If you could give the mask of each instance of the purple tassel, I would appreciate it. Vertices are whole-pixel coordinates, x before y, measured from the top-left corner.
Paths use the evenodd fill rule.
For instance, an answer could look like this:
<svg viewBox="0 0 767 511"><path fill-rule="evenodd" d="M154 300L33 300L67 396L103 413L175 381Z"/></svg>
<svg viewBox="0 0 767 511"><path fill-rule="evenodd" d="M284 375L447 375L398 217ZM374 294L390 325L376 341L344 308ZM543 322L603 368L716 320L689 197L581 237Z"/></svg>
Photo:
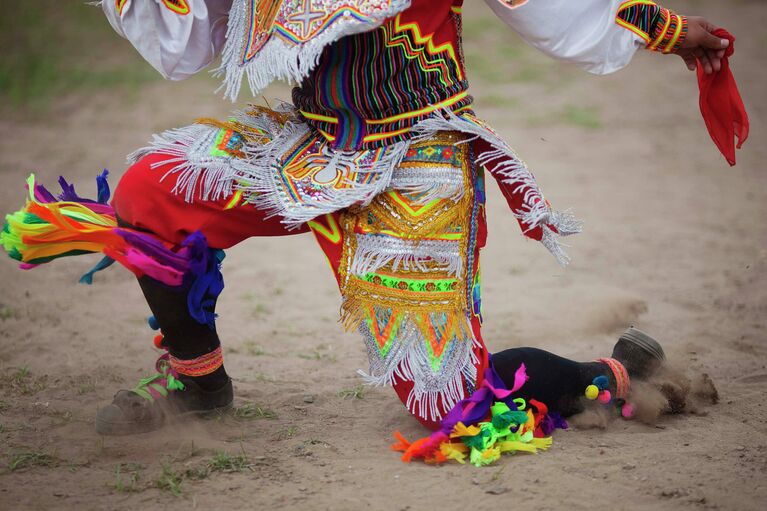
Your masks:
<svg viewBox="0 0 767 511"><path fill-rule="evenodd" d="M111 194L110 188L108 182L108 176L109 172L108 169L103 169L102 173L96 178L97 184L97 199L98 203L104 204L108 204Z"/></svg>
<svg viewBox="0 0 767 511"><path fill-rule="evenodd" d="M494 401L502 401L513 411L519 410L517 404L513 401L514 397L506 387L503 381L493 368L491 360L489 365L484 374L484 379L481 386L468 398L462 400L451 409L442 420L440 430L434 434L442 433L449 435L457 423L461 422L466 425L473 425L485 419L489 413Z"/></svg>
<svg viewBox="0 0 767 511"><path fill-rule="evenodd" d="M142 233L132 230L116 228L115 232L126 240L126 242L137 250L161 264L172 268L182 273L190 272L192 265L190 259L184 251L174 252L168 248L153 235ZM200 233L193 233L187 240L192 237Z"/></svg>
<svg viewBox="0 0 767 511"><path fill-rule="evenodd" d="M206 271L199 273L190 286L187 298L187 302L190 314L197 322L208 325L211 329L215 329L216 314L212 311L215 305L217 298L224 289L224 282L220 267L225 255L223 250L211 249L205 252Z"/></svg>

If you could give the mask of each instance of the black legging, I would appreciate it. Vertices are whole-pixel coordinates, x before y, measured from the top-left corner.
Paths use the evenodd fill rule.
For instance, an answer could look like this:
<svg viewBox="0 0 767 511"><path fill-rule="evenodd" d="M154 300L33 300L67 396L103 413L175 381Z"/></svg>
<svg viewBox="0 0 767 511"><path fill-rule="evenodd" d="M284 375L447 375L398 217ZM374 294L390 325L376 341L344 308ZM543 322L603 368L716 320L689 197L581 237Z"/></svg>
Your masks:
<svg viewBox="0 0 767 511"><path fill-rule="evenodd" d="M586 388L596 376L605 375L612 383L613 377L608 366L599 362L582 363L573 361L536 348L523 347L508 349L491 355L495 371L509 388L513 385L515 372L521 363L525 364L529 379L515 395L528 400L532 398L545 403L551 411L556 411L566 417L582 411L582 397Z"/></svg>

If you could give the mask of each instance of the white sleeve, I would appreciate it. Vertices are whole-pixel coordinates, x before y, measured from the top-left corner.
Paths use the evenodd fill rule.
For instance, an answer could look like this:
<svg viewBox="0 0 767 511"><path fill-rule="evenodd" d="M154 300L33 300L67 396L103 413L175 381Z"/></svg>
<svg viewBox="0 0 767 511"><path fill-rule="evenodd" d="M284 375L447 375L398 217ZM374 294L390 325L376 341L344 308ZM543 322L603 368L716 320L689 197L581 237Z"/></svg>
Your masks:
<svg viewBox="0 0 767 511"><path fill-rule="evenodd" d="M625 0L516 0L485 0L496 14L530 45L555 58L571 62L593 74L606 74L617 71L628 64L637 50L645 47L646 41L640 36L616 23L616 17L619 9Z"/></svg>
<svg viewBox="0 0 767 511"><path fill-rule="evenodd" d="M108 20L117 33L130 41L144 59L148 62L166 79L179 80L189 77L207 66L219 53L225 41L227 17L232 0L103 0L102 7Z"/></svg>

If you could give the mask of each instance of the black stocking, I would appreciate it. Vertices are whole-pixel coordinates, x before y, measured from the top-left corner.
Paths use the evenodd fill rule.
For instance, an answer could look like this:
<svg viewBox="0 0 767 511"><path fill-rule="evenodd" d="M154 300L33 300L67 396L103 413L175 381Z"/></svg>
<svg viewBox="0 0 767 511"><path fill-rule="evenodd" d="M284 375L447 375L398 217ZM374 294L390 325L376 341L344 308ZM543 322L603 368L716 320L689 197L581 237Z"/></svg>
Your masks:
<svg viewBox="0 0 767 511"><path fill-rule="evenodd" d="M525 364L529 381L515 394L527 400L532 398L545 403L552 411L556 411L566 417L582 411L582 397L586 388L596 376L605 375L612 383L614 378L608 366L600 362L590 362L582 363L573 361L536 348L525 347L508 349L492 355L492 360L495 371L509 388L513 385L515 372L521 363Z"/></svg>

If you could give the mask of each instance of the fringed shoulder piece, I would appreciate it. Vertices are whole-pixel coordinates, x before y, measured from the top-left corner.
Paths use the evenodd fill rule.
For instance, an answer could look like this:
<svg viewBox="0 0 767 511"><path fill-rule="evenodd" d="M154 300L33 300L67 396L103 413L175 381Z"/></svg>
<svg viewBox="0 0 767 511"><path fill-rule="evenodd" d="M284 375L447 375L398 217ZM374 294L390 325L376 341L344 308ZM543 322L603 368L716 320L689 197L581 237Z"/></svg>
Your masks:
<svg viewBox="0 0 767 511"><path fill-rule="evenodd" d="M298 82L305 78L316 65L324 47L345 36L364 32L377 28L386 19L396 15L410 6L411 0L303 0L299 1L275 0L235 0L231 9L228 24L227 39L222 56L222 65L213 73L218 77L224 77L222 87L225 91L225 96L233 101L238 97L243 77L247 76L248 84L254 96L276 79Z"/></svg>

